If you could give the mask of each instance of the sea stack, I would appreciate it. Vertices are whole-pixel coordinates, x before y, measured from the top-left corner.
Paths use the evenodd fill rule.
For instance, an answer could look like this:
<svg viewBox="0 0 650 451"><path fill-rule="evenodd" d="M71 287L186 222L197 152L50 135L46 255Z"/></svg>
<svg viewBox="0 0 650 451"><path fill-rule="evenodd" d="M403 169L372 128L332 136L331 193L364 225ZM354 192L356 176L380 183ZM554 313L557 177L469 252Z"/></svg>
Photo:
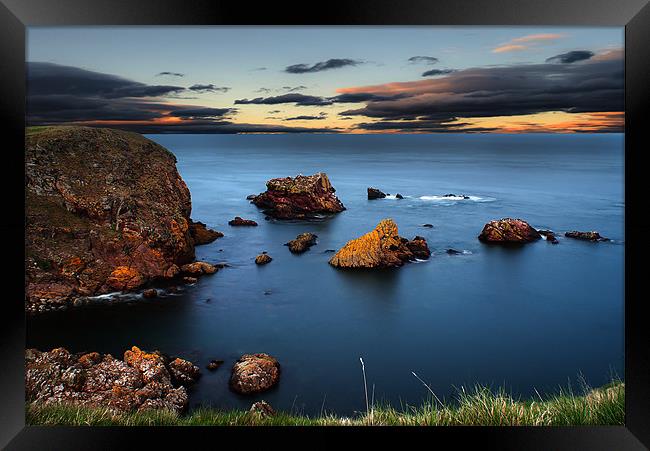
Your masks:
<svg viewBox="0 0 650 451"><path fill-rule="evenodd" d="M134 290L154 280L178 276L178 267L195 260L194 245L216 236L203 236L203 226L190 220L191 205L190 192L177 170L175 156L165 148L138 134L104 128L53 126L26 129L25 157L26 179L26 310L34 312L64 307L76 298L101 294L117 290Z"/></svg>
<svg viewBox="0 0 650 451"><path fill-rule="evenodd" d="M481 233L478 237L480 241L488 243L529 243L541 239L540 233L525 221L521 219L503 218L503 219L491 221L485 225Z"/></svg>
<svg viewBox="0 0 650 451"><path fill-rule="evenodd" d="M418 259L427 259L430 254L425 238L417 237L411 241L399 236L397 224L391 219L384 219L370 232L345 244L329 261L332 266L342 268L385 268L402 266L404 263Z"/></svg>
<svg viewBox="0 0 650 451"><path fill-rule="evenodd" d="M254 198L252 202L257 206L264 209L264 213L276 219L308 219L318 215L339 213L345 209L344 205L335 195L335 190L325 173L319 173L309 176L299 175L295 177L275 178L266 182L267 190Z"/></svg>

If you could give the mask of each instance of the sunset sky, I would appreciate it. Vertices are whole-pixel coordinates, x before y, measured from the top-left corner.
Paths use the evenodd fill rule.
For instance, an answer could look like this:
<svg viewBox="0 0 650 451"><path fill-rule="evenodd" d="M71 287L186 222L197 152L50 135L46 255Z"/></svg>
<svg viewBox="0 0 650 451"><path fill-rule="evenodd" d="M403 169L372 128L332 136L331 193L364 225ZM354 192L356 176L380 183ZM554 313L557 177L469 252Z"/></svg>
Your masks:
<svg viewBox="0 0 650 451"><path fill-rule="evenodd" d="M28 28L27 125L72 124L116 127L147 133L187 133L320 132L336 133L521 132L622 132L624 91L623 28L490 27L90 27Z"/></svg>

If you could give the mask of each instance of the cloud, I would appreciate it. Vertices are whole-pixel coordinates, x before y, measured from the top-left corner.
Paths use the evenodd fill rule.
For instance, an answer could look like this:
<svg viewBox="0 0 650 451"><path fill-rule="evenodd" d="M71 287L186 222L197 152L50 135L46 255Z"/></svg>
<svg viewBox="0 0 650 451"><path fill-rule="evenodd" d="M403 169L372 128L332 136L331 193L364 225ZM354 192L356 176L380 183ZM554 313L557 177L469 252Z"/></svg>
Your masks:
<svg viewBox="0 0 650 451"><path fill-rule="evenodd" d="M572 51L562 54L557 55L546 59L546 62L568 64L579 61L587 60L593 57L594 53L590 51L584 50L579 50L577 51Z"/></svg>
<svg viewBox="0 0 650 451"><path fill-rule="evenodd" d="M512 39L506 43L501 44L492 50L493 53L501 53L525 50L531 47L539 45L547 42L551 42L561 38L566 37L566 35L557 33L542 33L540 34L532 34Z"/></svg>
<svg viewBox="0 0 650 451"><path fill-rule="evenodd" d="M307 86L301 85L293 87L289 86L285 86L281 88L284 90L290 92L295 92L307 89Z"/></svg>
<svg viewBox="0 0 650 451"><path fill-rule="evenodd" d="M326 119L327 115L321 113L321 115L315 116L304 115L286 118L283 120L287 121L306 120L322 120Z"/></svg>
<svg viewBox="0 0 650 451"><path fill-rule="evenodd" d="M609 57L605 59L594 58L582 64L535 64L474 68L454 72L445 77L407 82L398 82L372 86L363 86L339 89L340 96L356 94L380 96L402 96L389 100L368 100L363 107L341 112L341 116L360 116L386 121L436 121L443 126L456 118L472 118L523 115L554 111L562 111L570 113L623 111L624 92L623 87L623 60Z"/></svg>
<svg viewBox="0 0 650 451"><path fill-rule="evenodd" d="M235 109L227 108L215 108L204 107L200 108L185 108L173 110L169 112L170 117L171 116L182 118L220 118L233 113L237 111Z"/></svg>
<svg viewBox="0 0 650 451"><path fill-rule="evenodd" d="M434 69L426 71L422 74L423 77L430 76L444 75L452 73L456 71L457 70L451 69Z"/></svg>
<svg viewBox="0 0 650 451"><path fill-rule="evenodd" d="M228 87L219 87L212 84L196 84L189 87L188 89L195 92L199 92L203 93L208 92L221 92L223 93L227 92L232 88Z"/></svg>
<svg viewBox="0 0 650 451"><path fill-rule="evenodd" d="M268 97L264 98L260 97L252 99L241 99L235 100L234 104L257 104L272 105L288 103L292 103L299 106L320 106L329 105L333 102L328 99L322 97L307 95L296 93L291 93L278 96Z"/></svg>
<svg viewBox="0 0 650 451"><path fill-rule="evenodd" d="M311 73L334 69L342 68L348 66L354 66L364 63L361 61L350 59L328 59L328 60L316 63L311 66L307 64L297 64L291 65L285 68L285 72L295 74Z"/></svg>
<svg viewBox="0 0 650 451"><path fill-rule="evenodd" d="M184 77L185 74L181 73L165 71L166 72L161 72L155 75L158 76L169 76L180 77Z"/></svg>
<svg viewBox="0 0 650 451"><path fill-rule="evenodd" d="M431 65L436 63L440 60L439 59L434 57L428 56L413 56L408 59L409 62L413 64L426 64Z"/></svg>

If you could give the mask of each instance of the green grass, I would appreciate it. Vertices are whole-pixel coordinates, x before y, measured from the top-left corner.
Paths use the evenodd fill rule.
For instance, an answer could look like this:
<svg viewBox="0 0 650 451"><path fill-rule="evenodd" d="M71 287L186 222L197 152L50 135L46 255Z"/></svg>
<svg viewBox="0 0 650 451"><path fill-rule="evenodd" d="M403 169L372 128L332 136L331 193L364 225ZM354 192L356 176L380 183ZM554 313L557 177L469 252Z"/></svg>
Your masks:
<svg viewBox="0 0 650 451"><path fill-rule="evenodd" d="M154 411L124 414L116 414L105 408L91 408L60 404L46 406L26 405L26 423L30 425L152 426L188 426L249 425L272 426L278 425L301 426L330 425L335 426L392 425L496 425L501 426L524 425L544 426L555 425L624 425L625 392L624 383L616 381L593 391L583 387L581 395L575 395L570 387L562 389L555 395L543 399L531 400L516 400L502 389L495 392L485 387L478 386L469 391L460 388L454 402L443 404L433 399L419 407L407 407L401 410L388 406L376 406L366 413L353 417L344 417L328 414L312 417L293 413L279 412L274 416L265 418L245 411L224 411L208 408L201 408L182 415L167 411Z"/></svg>

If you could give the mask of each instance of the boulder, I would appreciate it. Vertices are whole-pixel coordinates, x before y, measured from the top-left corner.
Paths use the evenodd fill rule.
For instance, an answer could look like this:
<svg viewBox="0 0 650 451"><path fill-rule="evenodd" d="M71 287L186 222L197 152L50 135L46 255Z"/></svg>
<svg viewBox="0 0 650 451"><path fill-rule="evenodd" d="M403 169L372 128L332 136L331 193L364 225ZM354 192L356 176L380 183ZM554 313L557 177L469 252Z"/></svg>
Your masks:
<svg viewBox="0 0 650 451"><path fill-rule="evenodd" d="M75 299L103 294L118 290L135 290L153 281L167 277L168 269L194 260L194 241L190 229L191 200L189 190L177 170L175 156L165 148L136 133L110 129L72 126L49 126L25 129L25 196L26 213L25 244L26 310L41 311L53 306L72 304Z"/></svg>
<svg viewBox="0 0 650 451"><path fill-rule="evenodd" d="M211 360L206 367L208 370L213 371L214 371L220 367L224 362L223 360Z"/></svg>
<svg viewBox="0 0 650 451"><path fill-rule="evenodd" d="M275 415L276 413L270 404L263 400L253 403L250 409L249 413L257 416L261 418L267 418Z"/></svg>
<svg viewBox="0 0 650 451"><path fill-rule="evenodd" d="M598 232L594 231L583 232L579 231L571 231L565 233L565 237L571 238L588 241L597 242L603 242L610 241L610 239L601 236Z"/></svg>
<svg viewBox="0 0 650 451"><path fill-rule="evenodd" d="M180 272L187 275L195 276L200 276L206 274L215 274L218 270L217 266L207 263L208 262L196 261L198 262L191 263L184 265L180 268Z"/></svg>
<svg viewBox="0 0 650 451"><path fill-rule="evenodd" d="M433 226L434 225L430 224L426 223L428 224L423 224L422 227L427 228L433 228Z"/></svg>
<svg viewBox="0 0 650 451"><path fill-rule="evenodd" d="M425 239L421 237L409 241L399 236L397 226L392 219L383 219L374 230L345 244L329 261L332 266L344 268L381 268L402 266L406 262L411 261L421 257L426 260L430 254ZM415 256L414 249L420 257Z"/></svg>
<svg viewBox="0 0 650 451"><path fill-rule="evenodd" d="M280 374L280 365L276 359L267 354L259 353L261 354L247 354L242 356L233 366L230 380L230 388L234 391L241 394L251 394L266 391L278 383Z"/></svg>
<svg viewBox="0 0 650 451"><path fill-rule="evenodd" d="M252 220L244 219L238 216L237 215L234 219L229 221L228 224L231 226L256 226L258 225L256 221Z"/></svg>
<svg viewBox="0 0 650 451"><path fill-rule="evenodd" d="M269 263L272 261L272 257L265 253L262 253L255 258L255 263L258 265L264 265Z"/></svg>
<svg viewBox="0 0 650 451"><path fill-rule="evenodd" d="M200 371L199 367L186 360L179 358L177 358L168 363L168 367L173 381L179 384L186 385L195 383L200 376Z"/></svg>
<svg viewBox="0 0 650 451"><path fill-rule="evenodd" d="M207 228L206 224L201 222L197 222L191 221L189 231L195 245L201 245L210 243L224 236L223 233Z"/></svg>
<svg viewBox="0 0 650 451"><path fill-rule="evenodd" d="M144 298L154 298L158 296L158 293L156 289L155 288L151 288L143 291L143 293L142 293Z"/></svg>
<svg viewBox="0 0 650 451"><path fill-rule="evenodd" d="M537 231L525 221L521 219L504 218L504 219L491 221L485 225L481 233L478 237L479 241L490 243L526 243L538 240L542 237Z"/></svg>
<svg viewBox="0 0 650 451"><path fill-rule="evenodd" d="M302 253L309 249L312 246L316 244L317 235L310 233L302 233L296 237L296 239L290 241L284 244L289 247L290 252L295 253Z"/></svg>
<svg viewBox="0 0 650 451"><path fill-rule="evenodd" d="M295 177L275 178L266 182L267 190L256 197L251 201L257 206L263 210L266 215L279 219L304 219L319 215L337 213L346 209L338 198L334 195L335 191L325 173L318 173L310 176L299 175Z"/></svg>
<svg viewBox="0 0 650 451"><path fill-rule="evenodd" d="M403 199L403 196L399 193L397 193L395 197L399 200L399 199Z"/></svg>
<svg viewBox="0 0 650 451"><path fill-rule="evenodd" d="M368 187L367 190L367 197L369 200L376 199L385 198L386 196L387 195L378 189L370 187Z"/></svg>
<svg viewBox="0 0 650 451"><path fill-rule="evenodd" d="M170 376L177 364L167 363L161 353L147 353L134 346L131 350L125 352L125 361L116 359L109 354L103 355L96 352L81 354L72 354L64 348L57 348L45 353L32 348L25 351L25 385L26 401L35 404L56 404L60 403L107 408L114 412L130 412L157 409L171 410L179 413L187 406L188 396L185 387L174 385L175 377ZM184 368L194 366L190 363L178 358L185 364L179 365ZM182 374L188 374L185 369Z"/></svg>

